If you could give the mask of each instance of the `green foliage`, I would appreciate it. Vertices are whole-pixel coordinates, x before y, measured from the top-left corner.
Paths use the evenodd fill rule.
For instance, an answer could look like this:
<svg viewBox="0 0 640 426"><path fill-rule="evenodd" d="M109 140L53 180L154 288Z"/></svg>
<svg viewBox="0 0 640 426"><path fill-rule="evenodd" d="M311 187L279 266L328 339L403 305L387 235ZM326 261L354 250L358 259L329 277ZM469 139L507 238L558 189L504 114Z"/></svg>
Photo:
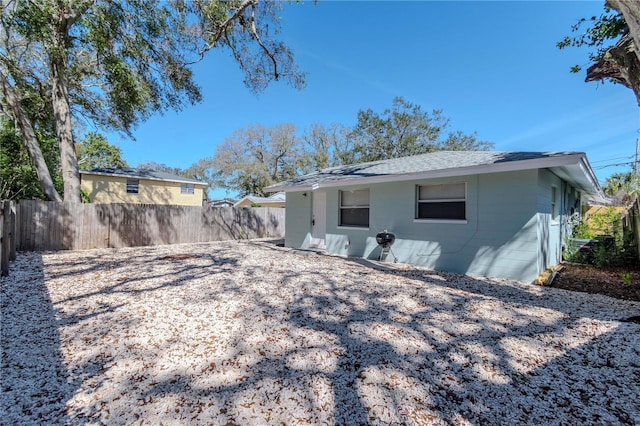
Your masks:
<svg viewBox="0 0 640 426"><path fill-rule="evenodd" d="M91 203L91 200L88 192L82 189L81 188L80 194L82 203L87 203L85 204Z"/></svg>
<svg viewBox="0 0 640 426"><path fill-rule="evenodd" d="M588 224L584 221L580 220L577 224L575 224L573 228L572 233L573 238L582 239L591 239L595 237L595 233L591 229Z"/></svg>
<svg viewBox="0 0 640 426"><path fill-rule="evenodd" d="M87 134L83 140L76 144L76 154L78 158L78 165L81 169L88 170L96 168L119 167L127 167L127 163L122 157L122 153L120 148L110 144L104 135L92 132Z"/></svg>
<svg viewBox="0 0 640 426"><path fill-rule="evenodd" d="M396 97L393 101L392 107L384 110L382 114L377 113L370 109L358 111L357 122L350 135L354 142L352 154L349 163L355 163L366 162L426 153L442 150L487 150L493 147L492 143L479 141L476 134L466 135L460 131L448 133L444 138L444 134L449 125L449 119L443 116L441 110L434 110L430 113L423 111L419 105L413 104L400 97Z"/></svg>
<svg viewBox="0 0 640 426"><path fill-rule="evenodd" d="M566 242L566 250L564 256L566 260L579 263L589 263L601 268L623 266L631 266L637 263L636 249L633 232L629 230L625 232L620 213L615 207L609 207L603 211L592 213L589 217L589 221L579 221L573 224L572 237L578 239L592 240L589 244L591 248L579 250L570 240Z"/></svg>
<svg viewBox="0 0 640 426"><path fill-rule="evenodd" d="M328 126L316 123L298 137L295 126L284 124L268 127L258 124L237 130L217 148L213 158L202 160L196 168L201 175L214 177L210 183L239 192L242 196L250 194L264 195L263 188L271 184L324 168L431 152L441 150L489 150L494 144L478 140L477 134L465 134L459 131L444 133L450 122L437 110L430 114L423 112L420 106L409 103L402 98L394 98L392 107L379 114L370 109L358 111L356 124L352 129L335 123Z"/></svg>
<svg viewBox="0 0 640 426"><path fill-rule="evenodd" d="M51 119L60 138L60 146L68 161L62 162L69 200L76 200L79 181L73 147L71 124L74 118L92 122L96 127L117 130L131 135L132 128L152 114L170 109L179 110L185 105L198 102L203 98L193 78L192 65L202 60L207 52L215 48L228 48L244 73L246 86L254 92L262 91L272 80L286 81L298 89L304 87L304 74L299 71L287 46L276 38L280 28L278 13L282 3L272 1L206 0L201 1L123 0L70 1L66 0L19 1L4 2L0 24L3 36L0 40L0 74L4 100L9 92L17 94L18 102L2 110L14 119L19 115L35 129L43 126L42 116ZM24 114L15 105L21 103L27 106L28 114ZM33 149L31 155L41 157Z"/></svg>
<svg viewBox="0 0 640 426"><path fill-rule="evenodd" d="M568 47L590 47L596 49L589 54L589 60L593 62L597 62L603 57L605 52L613 45L615 40L628 32L628 28L622 15L615 10L605 7L604 12L599 16L593 16L589 18L582 18L570 28L573 33L579 33L579 35L573 37L567 36L555 44L560 50ZM578 64L571 67L571 73L577 73L582 69ZM584 25L590 25L584 31L583 29Z"/></svg>
<svg viewBox="0 0 640 426"><path fill-rule="evenodd" d="M622 201L623 204L629 204L640 196L640 174L633 171L630 171L625 173L617 173L613 174L607 178L603 190L606 195L618 198Z"/></svg>
<svg viewBox="0 0 640 426"><path fill-rule="evenodd" d="M21 138L16 132L13 123L0 118L0 199L18 200L23 199L47 199L41 188L35 168L29 157L25 146ZM38 132L38 137L45 161L51 173L57 191L62 194L62 179L59 166L58 146L54 137Z"/></svg>
<svg viewBox="0 0 640 426"><path fill-rule="evenodd" d="M630 286L632 283L632 277L630 273L628 272L626 272L621 275L621 277L622 279L625 284L625 285Z"/></svg>
<svg viewBox="0 0 640 426"><path fill-rule="evenodd" d="M597 235L610 235L615 237L616 244L620 245L623 241L623 231L621 214L614 206L609 206L603 211L590 215L589 219L590 225L590 229Z"/></svg>

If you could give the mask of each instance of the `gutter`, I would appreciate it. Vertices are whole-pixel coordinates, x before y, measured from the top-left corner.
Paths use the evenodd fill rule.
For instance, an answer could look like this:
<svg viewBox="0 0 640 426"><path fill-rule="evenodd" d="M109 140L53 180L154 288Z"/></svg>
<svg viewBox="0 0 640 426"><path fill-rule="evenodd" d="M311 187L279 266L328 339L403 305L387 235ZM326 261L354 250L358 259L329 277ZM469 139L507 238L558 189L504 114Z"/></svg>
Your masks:
<svg viewBox="0 0 640 426"><path fill-rule="evenodd" d="M330 180L320 181L310 184L285 186L281 183L265 187L264 191L271 192L281 191L286 192L293 192L309 190L313 191L318 189L354 185L393 182L473 175L503 172L567 166L579 164L582 169L582 163L587 159L583 152L556 157L487 164L463 167L459 167L436 170L397 174L378 175L363 177L347 177ZM601 191L598 183L587 161L584 166L588 169L583 171L595 185L596 190Z"/></svg>
<svg viewBox="0 0 640 426"><path fill-rule="evenodd" d="M98 176L119 177L131 179L140 179L157 181L170 182L180 183L197 184L205 186L208 186L208 183L200 181L188 179L187 178L178 180L179 179L166 179L154 177L134 175L107 173L98 172L82 171L82 170L78 173L82 175L93 176Z"/></svg>

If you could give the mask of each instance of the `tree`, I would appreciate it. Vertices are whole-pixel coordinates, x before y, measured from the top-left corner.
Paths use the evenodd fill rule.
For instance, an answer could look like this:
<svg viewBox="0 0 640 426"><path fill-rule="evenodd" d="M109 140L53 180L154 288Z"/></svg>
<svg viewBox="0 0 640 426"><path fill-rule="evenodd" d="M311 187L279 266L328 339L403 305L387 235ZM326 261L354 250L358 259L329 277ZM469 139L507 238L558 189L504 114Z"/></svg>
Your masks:
<svg viewBox="0 0 640 426"><path fill-rule="evenodd" d="M352 140L350 136L351 129L339 124L335 123L328 126L318 123L314 123L306 130L302 136L302 140L304 144L305 157L304 161L303 172L307 172L341 165L348 164L351 157L352 145Z"/></svg>
<svg viewBox="0 0 640 426"><path fill-rule="evenodd" d="M242 196L251 194L258 195L265 195L263 188L273 183L288 179L298 175L305 160L301 140L296 134L296 127L291 124L282 124L270 127L266 127L260 124L256 124L237 130L219 146L209 164L216 174L216 183L222 187L237 191Z"/></svg>
<svg viewBox="0 0 640 426"><path fill-rule="evenodd" d="M38 119L24 106L34 99L47 107L54 116L63 178L65 201L80 202L80 186L73 128L74 119L81 117L100 127L122 131L130 135L134 125L154 113L168 109L179 109L186 103L201 101L201 92L194 82L190 65L202 59L212 48L225 47L229 49L245 74L245 84L253 91L263 90L270 81L284 79L300 89L305 79L295 66L290 49L272 37L280 29L276 14L281 3L260 0L200 1L177 0L170 2L158 0L0 0L2 5L0 44L0 87L3 97L3 112L14 120L35 166L44 191L50 199L58 199L37 141Z"/></svg>
<svg viewBox="0 0 640 426"><path fill-rule="evenodd" d="M618 200L621 204L626 205L631 203L637 199L640 195L640 173L633 171L622 173L615 173L608 177L603 188L605 194Z"/></svg>
<svg viewBox="0 0 640 426"><path fill-rule="evenodd" d="M96 168L119 167L127 167L127 163L122 157L122 153L120 148L110 144L104 136L94 132L87 134L81 142L76 145L76 153L78 160L78 167L87 170Z"/></svg>
<svg viewBox="0 0 640 426"><path fill-rule="evenodd" d="M430 114L422 110L421 106L410 103L401 97L396 97L393 101L392 107L379 114L370 109L358 111L357 123L350 134L354 142L353 155L349 162L354 163L373 161L432 152L445 149L486 150L493 147L492 143L479 141L476 134L466 135L459 131L450 133L443 140L443 134L449 126L449 119L443 116L441 110L433 110Z"/></svg>
<svg viewBox="0 0 640 426"><path fill-rule="evenodd" d="M148 161L150 162L140 163L138 166L139 169L156 171L161 172L172 174L179 176L188 177L185 174L185 170L180 168L167 165L163 163L159 163L152 161Z"/></svg>
<svg viewBox="0 0 640 426"><path fill-rule="evenodd" d="M15 128L14 124L0 117L0 199L48 199L47 195L43 192L36 168L30 158L25 144ZM46 169L51 171L50 175L52 179L52 188L54 192L62 191L62 180L59 170L59 159L55 137L51 134L39 133L35 135L42 153Z"/></svg>
<svg viewBox="0 0 640 426"><path fill-rule="evenodd" d="M561 49L571 46L579 47L584 46L595 48L595 51L589 54L589 60L594 63L587 69L585 82L606 80L621 84L633 91L640 106L640 2L633 0L606 0L605 5L605 11L599 16L593 16L589 19L583 18L572 27L572 32L579 32L585 23L592 23L582 34L576 37L566 37L556 44ZM577 65L572 67L571 72L579 72L582 68Z"/></svg>

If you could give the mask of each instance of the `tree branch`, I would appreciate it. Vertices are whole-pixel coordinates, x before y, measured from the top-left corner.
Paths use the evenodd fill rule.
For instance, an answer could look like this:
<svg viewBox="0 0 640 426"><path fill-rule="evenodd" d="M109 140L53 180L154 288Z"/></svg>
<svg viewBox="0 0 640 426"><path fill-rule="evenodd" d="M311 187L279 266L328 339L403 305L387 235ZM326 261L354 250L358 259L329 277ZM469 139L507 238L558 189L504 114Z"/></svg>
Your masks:
<svg viewBox="0 0 640 426"><path fill-rule="evenodd" d="M279 76L277 68L277 61L274 56L269 50L263 43L256 30L255 19L255 4L251 6L251 24L250 28L253 37L264 51L266 55L270 58L273 63L274 72L274 76L275 80L278 80Z"/></svg>
<svg viewBox="0 0 640 426"><path fill-rule="evenodd" d="M633 91L640 106L640 61L637 55L637 50L634 45L633 39L627 34L620 39L616 45L608 49L601 60L588 68L585 82L598 81L609 79L626 87Z"/></svg>

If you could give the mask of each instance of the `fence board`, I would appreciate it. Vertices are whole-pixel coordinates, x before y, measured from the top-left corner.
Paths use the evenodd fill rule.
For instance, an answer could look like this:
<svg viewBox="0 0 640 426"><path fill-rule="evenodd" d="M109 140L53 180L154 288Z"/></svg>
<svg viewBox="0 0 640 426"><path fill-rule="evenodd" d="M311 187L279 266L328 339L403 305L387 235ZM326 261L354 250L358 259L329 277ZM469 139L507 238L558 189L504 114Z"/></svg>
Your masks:
<svg viewBox="0 0 640 426"><path fill-rule="evenodd" d="M9 273L9 241L8 237L9 219L10 215L8 211L10 202L6 201L0 204L0 276L7 276Z"/></svg>
<svg viewBox="0 0 640 426"><path fill-rule="evenodd" d="M227 207L219 208L180 206L122 204L78 204L60 203L35 200L22 200L16 206L14 236L16 248L21 251L73 249L78 250L96 248L203 242L220 240L274 237L284 237L284 226L285 210L281 208L239 208Z"/></svg>
<svg viewBox="0 0 640 426"><path fill-rule="evenodd" d="M634 232L636 247L636 252L638 260L640 261L640 198L636 199L636 200L632 209L632 217Z"/></svg>

